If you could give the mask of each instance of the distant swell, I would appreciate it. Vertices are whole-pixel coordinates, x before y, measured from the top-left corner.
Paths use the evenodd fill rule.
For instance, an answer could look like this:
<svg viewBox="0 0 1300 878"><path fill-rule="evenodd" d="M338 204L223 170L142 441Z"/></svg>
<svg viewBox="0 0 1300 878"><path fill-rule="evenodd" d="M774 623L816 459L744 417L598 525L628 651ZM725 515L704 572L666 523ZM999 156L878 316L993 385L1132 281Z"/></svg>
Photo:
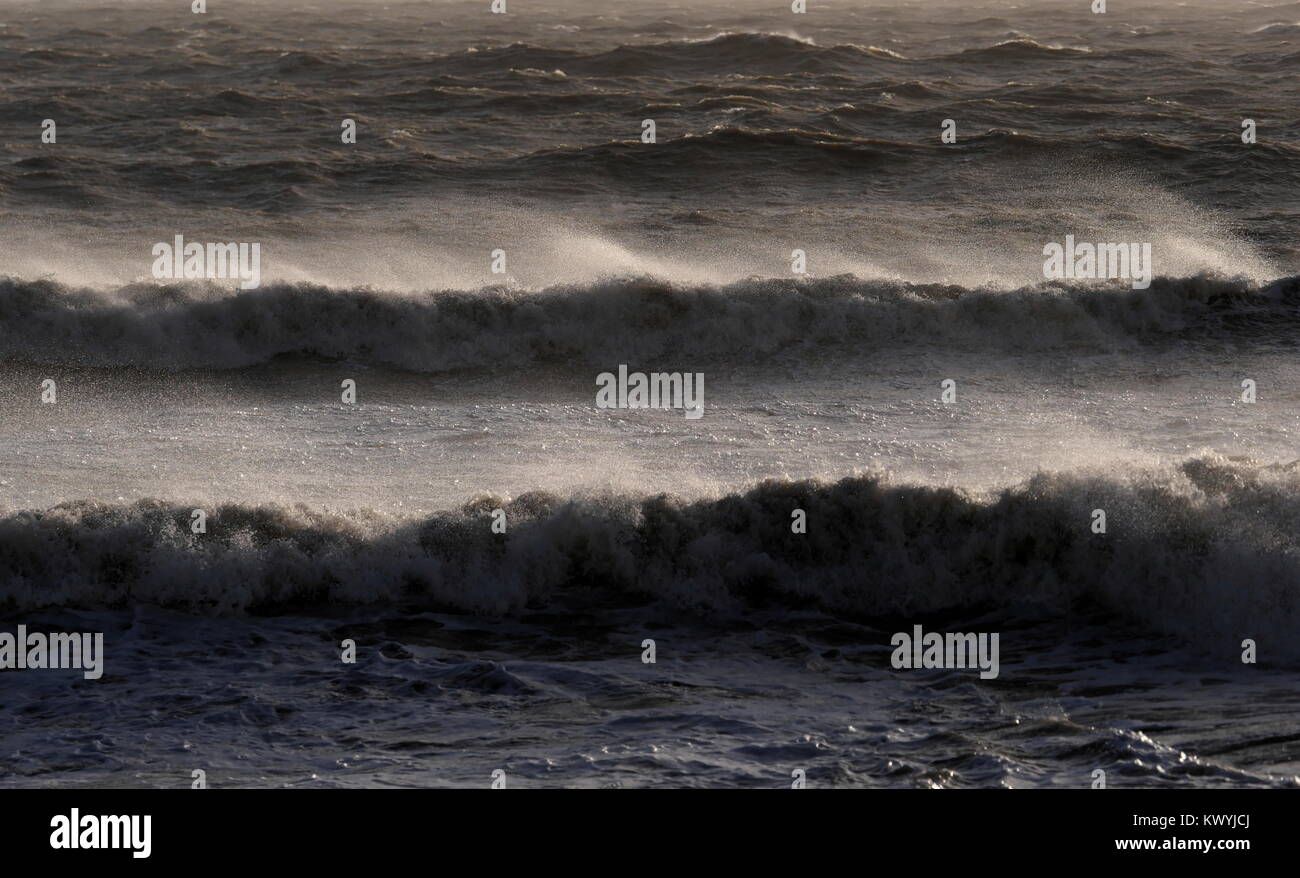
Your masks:
<svg viewBox="0 0 1300 878"><path fill-rule="evenodd" d="M800 72L805 73L842 72L876 62L895 64L905 60L895 52L871 46L844 45L821 47L808 41L778 34L758 33L723 33L706 40L686 40L657 43L620 45L605 52L591 53L565 49L551 49L519 43L503 47L484 48L442 57L434 61L439 69L463 74L485 66L500 68L562 69L567 73L579 73L589 76L632 77L716 74L718 70L776 73Z"/></svg>
<svg viewBox="0 0 1300 878"><path fill-rule="evenodd" d="M1245 281L1206 277L1155 280L1148 290L1059 283L1006 292L861 279L849 275L820 279L750 279L723 286L681 285L648 278L628 278L528 292L501 288L409 294L282 283L242 292L212 287L136 285L109 292L66 287L55 282L0 279L0 350L8 362L179 370L242 368L288 354L352 360L422 372L552 363L607 367L616 362L676 362L679 368L743 357L867 351L903 346L940 345L977 349L1040 350L1067 347L1106 349L1189 335L1212 337L1237 333L1293 337L1300 317L1300 279L1287 279L1262 290Z"/></svg>
<svg viewBox="0 0 1300 878"><path fill-rule="evenodd" d="M1254 638L1271 659L1300 657L1294 634L1300 624L1300 561L1292 539L1300 513L1300 466L1259 467L1210 456L1167 469L1108 476L1042 475L987 500L946 489L894 485L864 476L832 483L768 481L742 494L692 502L661 495L563 498L534 492L509 501L485 496L457 510L414 521L368 513L347 515L295 508L228 506L208 510L207 534L190 533L191 509L148 500L129 506L81 502L0 517L0 607L25 610L47 607L111 608L153 604L201 613L286 611L321 604L409 603L415 606L494 614L544 607L634 607L656 602L723 621L750 608L812 608L846 618L903 617L948 610L1002 607L1058 617L1083 601L1150 630L1180 635L1222 655L1234 654L1243 638ZM491 509L504 508L508 533L491 533ZM1092 533L1092 509L1107 511L1107 533ZM791 533L793 509L806 510L807 533Z"/></svg>

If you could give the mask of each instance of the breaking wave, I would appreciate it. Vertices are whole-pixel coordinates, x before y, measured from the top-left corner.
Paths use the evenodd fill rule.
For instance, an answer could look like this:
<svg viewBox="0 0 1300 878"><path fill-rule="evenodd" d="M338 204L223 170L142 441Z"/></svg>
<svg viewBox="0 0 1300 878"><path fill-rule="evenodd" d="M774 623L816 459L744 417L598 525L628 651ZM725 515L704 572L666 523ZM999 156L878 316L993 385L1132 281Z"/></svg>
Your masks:
<svg viewBox="0 0 1300 878"><path fill-rule="evenodd" d="M651 278L626 278L528 291L504 288L400 294L366 288L336 289L310 284L275 284L240 293L211 286L138 284L107 292L66 286L49 280L0 279L0 348L9 362L175 370L243 368L289 354L343 359L420 372L565 363L606 366L611 362L651 363L670 358L717 363L740 357L827 354L923 345L1032 351L1059 348L1111 349L1176 337L1248 334L1253 338L1292 336L1300 319L1300 278L1285 279L1263 288L1244 280L1213 277L1157 278L1148 289L1057 282L1011 291L864 279L847 275L818 279L748 279L721 286L683 285Z"/></svg>
<svg viewBox="0 0 1300 878"><path fill-rule="evenodd" d="M1205 455L1168 468L1136 470L1120 475L1042 474L990 497L950 489L891 484L880 476L854 476L835 482L767 481L739 494L692 502L670 496L597 495L565 498L535 491L510 500L484 495L457 509L413 521L367 512L344 514L296 507L227 505L210 511L205 535L190 533L191 509L154 500L115 506L85 501L0 517L0 607L26 610L54 606L92 609L158 605L199 613L279 612L326 604L408 603L423 608L498 615L551 606L586 609L662 605L724 621L749 608L817 609L844 618L912 618L912 614L1002 608L1058 616L1081 604L1101 607L1146 629L1189 638L1222 655L1233 654L1243 638L1266 639L1271 657L1300 658L1294 634L1300 624L1300 560L1292 537L1300 520L1300 463L1266 466ZM508 533L491 533L492 509L505 510ZM793 509L806 510L807 533L791 533ZM1093 509L1107 511L1107 533L1092 532Z"/></svg>

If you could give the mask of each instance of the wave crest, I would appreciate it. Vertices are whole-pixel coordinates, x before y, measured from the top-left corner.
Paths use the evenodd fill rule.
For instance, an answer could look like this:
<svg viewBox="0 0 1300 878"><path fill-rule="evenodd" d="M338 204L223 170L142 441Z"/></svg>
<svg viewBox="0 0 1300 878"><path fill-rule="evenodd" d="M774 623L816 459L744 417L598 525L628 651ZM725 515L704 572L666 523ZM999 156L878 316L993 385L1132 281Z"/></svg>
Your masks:
<svg viewBox="0 0 1300 878"><path fill-rule="evenodd" d="M1056 282L1010 292L864 279L847 275L818 279L748 279L721 286L676 284L651 278L627 278L527 292L502 287L399 295L366 288L336 289L311 284L273 284L237 293L211 286L138 284L109 292L69 287L47 280L0 279L0 350L9 362L178 370L246 368L283 355L305 355L358 361L419 372L551 364L609 367L609 363L674 361L717 362L738 357L848 353L926 344L1029 351L1071 347L1108 349L1189 334L1292 334L1300 317L1300 279L1290 278L1261 289L1244 280L1209 277L1157 278L1147 290Z"/></svg>
<svg viewBox="0 0 1300 878"><path fill-rule="evenodd" d="M1300 621L1300 560L1293 537L1300 520L1300 465L1258 466L1207 455L1171 468L1114 476L1043 474L990 498L977 498L955 490L893 484L863 475L832 483L767 481L744 493L691 502L665 495L568 498L535 491L512 500L483 496L456 510L412 521L365 513L346 515L296 508L227 505L209 512L207 534L190 533L190 509L149 500L127 506L82 502L0 517L0 603L21 610L45 607L111 608L151 603L200 613L269 612L320 604L412 603L421 607L498 614L551 605L594 607L663 604L723 619L752 607L812 608L847 618L912 617L916 614L997 607L1058 615L1085 601L1151 629L1214 645L1215 653L1232 654L1246 636L1267 644L1268 655L1300 657L1293 634ZM507 515L508 533L491 533L491 510L500 507ZM806 510L807 534L791 534L791 510ZM1107 534L1094 534L1090 525L1095 508L1107 510Z"/></svg>

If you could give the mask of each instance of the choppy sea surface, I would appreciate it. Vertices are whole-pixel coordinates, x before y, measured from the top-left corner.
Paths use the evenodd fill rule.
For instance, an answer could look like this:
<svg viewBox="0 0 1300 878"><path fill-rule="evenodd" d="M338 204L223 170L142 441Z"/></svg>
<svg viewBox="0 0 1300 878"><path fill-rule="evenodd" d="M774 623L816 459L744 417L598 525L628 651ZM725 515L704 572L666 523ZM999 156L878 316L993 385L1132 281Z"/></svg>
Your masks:
<svg viewBox="0 0 1300 878"><path fill-rule="evenodd" d="M510 787L787 787L800 769L811 787L1089 787L1101 768L1110 787L1300 787L1300 365L1300 201L1300 3L1082 3L814 3L800 16L783 3L515 3L498 16L484 3L212 3L204 16L179 3L0 3L0 630L104 632L104 676L90 681L74 670L0 671L0 786L188 786L196 768L217 786L487 786L500 768ZM179 234L194 242L260 242L262 285L155 279L151 248ZM1151 243L1153 283L1043 280L1043 246L1078 241ZM629 369L704 374L704 415L596 407L597 375ZM917 625L938 632L998 632L1001 671L894 669L890 638ZM356 121L357 143L340 142L342 120Z"/></svg>

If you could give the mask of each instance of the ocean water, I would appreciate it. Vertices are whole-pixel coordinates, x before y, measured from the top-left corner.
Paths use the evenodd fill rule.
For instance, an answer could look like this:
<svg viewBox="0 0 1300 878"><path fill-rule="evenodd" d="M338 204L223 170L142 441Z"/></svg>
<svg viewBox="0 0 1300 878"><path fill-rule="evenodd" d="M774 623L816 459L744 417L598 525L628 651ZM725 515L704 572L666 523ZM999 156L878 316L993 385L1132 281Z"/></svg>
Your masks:
<svg viewBox="0 0 1300 878"><path fill-rule="evenodd" d="M199 769L212 787L488 786L502 769L509 787L789 787L800 770L809 787L1090 787L1100 769L1111 787L1300 787L1300 364L1300 202L1300 2L1083 3L814 2L800 15L783 2L600 3L511 0L501 16L486 2L214 2L199 16L182 3L0 0L0 630L103 632L104 676L50 668L0 671L0 786L188 786ZM187 241L260 243L260 285L154 277L154 244ZM1043 246L1075 240L1151 244L1153 280L1044 280ZM703 413L597 407L598 375L619 369L703 374ZM891 637L919 626L935 632L997 632L1000 669L893 667ZM356 144L340 142L342 120L357 122Z"/></svg>

